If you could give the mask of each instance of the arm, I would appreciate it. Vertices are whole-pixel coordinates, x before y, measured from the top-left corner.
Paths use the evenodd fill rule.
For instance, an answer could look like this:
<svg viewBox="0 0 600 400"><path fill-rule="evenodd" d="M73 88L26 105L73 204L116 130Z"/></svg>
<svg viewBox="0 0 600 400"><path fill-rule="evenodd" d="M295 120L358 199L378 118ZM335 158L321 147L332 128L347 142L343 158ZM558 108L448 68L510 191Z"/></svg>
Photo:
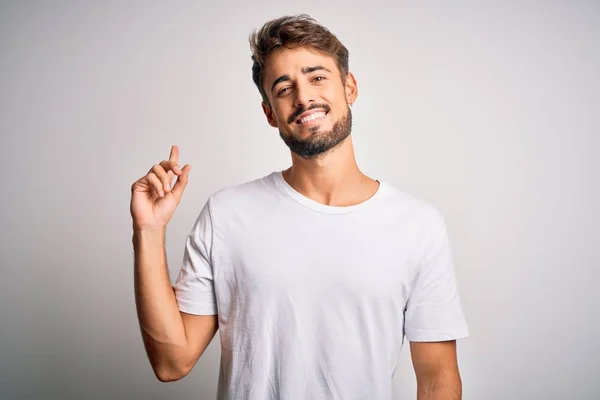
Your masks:
<svg viewBox="0 0 600 400"><path fill-rule="evenodd" d="M436 342L410 342L411 356L417 380L417 400L460 400L462 397L462 384L457 363L456 340Z"/></svg>
<svg viewBox="0 0 600 400"><path fill-rule="evenodd" d="M133 183L130 207L133 223L134 271L134 288L137 313L145 348L153 370L159 380L166 382L180 379L188 374L210 342L217 329L217 315L191 315L180 312L174 289L170 283L166 259L166 252L164 243L166 227L180 201L187 182L191 166L178 167L179 150L177 146L172 146L169 161L162 161L151 168L147 174ZM171 187L172 179L177 176L175 184ZM204 314L216 314L216 312L207 312Z"/></svg>
<svg viewBox="0 0 600 400"><path fill-rule="evenodd" d="M164 383L180 379L189 373L216 333L218 324L216 315L197 315L187 314L179 311L174 292L169 279L164 242L165 236L164 229L134 231L133 239L135 263L134 276L136 307L145 349L156 377Z"/></svg>
<svg viewBox="0 0 600 400"><path fill-rule="evenodd" d="M465 319L461 304L454 272L451 246L443 218L436 212L430 226L426 249L419 269L413 281L412 290L408 299L405 311L405 326L406 338L410 341L411 355L417 379L418 400L461 400L462 384L457 363L456 340L469 336L469 331Z"/></svg>

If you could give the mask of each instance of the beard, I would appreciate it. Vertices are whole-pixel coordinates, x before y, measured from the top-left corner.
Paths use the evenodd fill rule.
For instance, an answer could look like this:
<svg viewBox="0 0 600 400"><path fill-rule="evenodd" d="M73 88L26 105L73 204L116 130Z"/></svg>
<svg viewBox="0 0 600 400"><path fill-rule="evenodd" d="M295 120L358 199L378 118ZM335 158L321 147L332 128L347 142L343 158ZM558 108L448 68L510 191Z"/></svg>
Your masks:
<svg viewBox="0 0 600 400"><path fill-rule="evenodd" d="M306 159L313 159L324 154L338 145L350 135L352 124L352 113L348 106L346 114L342 116L339 120L335 122L331 130L322 132L319 132L319 126L309 128L310 136L304 139L297 138L293 133L285 133L279 128L280 136L291 151L300 157Z"/></svg>

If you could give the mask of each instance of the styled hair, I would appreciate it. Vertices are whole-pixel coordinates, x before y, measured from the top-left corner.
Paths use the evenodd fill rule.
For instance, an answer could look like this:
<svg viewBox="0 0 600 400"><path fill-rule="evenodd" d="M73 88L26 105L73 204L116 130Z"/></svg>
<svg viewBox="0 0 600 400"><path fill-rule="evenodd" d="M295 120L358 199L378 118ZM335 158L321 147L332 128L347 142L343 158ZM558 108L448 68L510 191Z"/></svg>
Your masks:
<svg viewBox="0 0 600 400"><path fill-rule="evenodd" d="M333 57L336 62L343 82L345 82L349 69L348 65L349 53L347 49L333 33L306 14L291 16L285 16L266 22L259 31L254 30L249 37L253 63L252 70L252 78L260 93L264 102L269 104L268 98L263 87L263 77L265 66L265 62L269 55L282 48L291 49L302 47L307 47L321 54Z"/></svg>

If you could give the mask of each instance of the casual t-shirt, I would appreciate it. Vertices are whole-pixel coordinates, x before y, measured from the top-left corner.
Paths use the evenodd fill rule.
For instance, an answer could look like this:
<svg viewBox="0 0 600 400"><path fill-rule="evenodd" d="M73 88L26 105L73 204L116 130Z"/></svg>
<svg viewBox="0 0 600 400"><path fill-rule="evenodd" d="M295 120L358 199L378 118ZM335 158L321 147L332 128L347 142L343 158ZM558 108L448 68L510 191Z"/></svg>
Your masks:
<svg viewBox="0 0 600 400"><path fill-rule="evenodd" d="M405 337L410 341L446 341L468 336L468 329L459 300L449 240L443 218L432 205L382 182L374 196L359 204L345 207L329 206L316 202L293 189L278 171L259 179L220 190L209 197L186 240L183 264L174 287L180 312L202 315L217 314L222 351L217 399L288 400L327 399L392 399L392 381Z"/></svg>

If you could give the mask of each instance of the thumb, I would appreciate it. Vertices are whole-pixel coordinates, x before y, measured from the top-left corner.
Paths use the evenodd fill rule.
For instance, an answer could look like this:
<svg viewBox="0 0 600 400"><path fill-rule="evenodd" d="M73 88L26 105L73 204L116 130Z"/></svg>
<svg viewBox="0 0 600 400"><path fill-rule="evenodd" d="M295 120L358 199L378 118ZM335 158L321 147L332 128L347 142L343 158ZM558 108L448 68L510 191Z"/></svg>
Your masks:
<svg viewBox="0 0 600 400"><path fill-rule="evenodd" d="M184 190L188 182L188 177L191 167L188 163L182 169L182 173L178 176L175 184L172 189L172 192L178 204L182 196Z"/></svg>

